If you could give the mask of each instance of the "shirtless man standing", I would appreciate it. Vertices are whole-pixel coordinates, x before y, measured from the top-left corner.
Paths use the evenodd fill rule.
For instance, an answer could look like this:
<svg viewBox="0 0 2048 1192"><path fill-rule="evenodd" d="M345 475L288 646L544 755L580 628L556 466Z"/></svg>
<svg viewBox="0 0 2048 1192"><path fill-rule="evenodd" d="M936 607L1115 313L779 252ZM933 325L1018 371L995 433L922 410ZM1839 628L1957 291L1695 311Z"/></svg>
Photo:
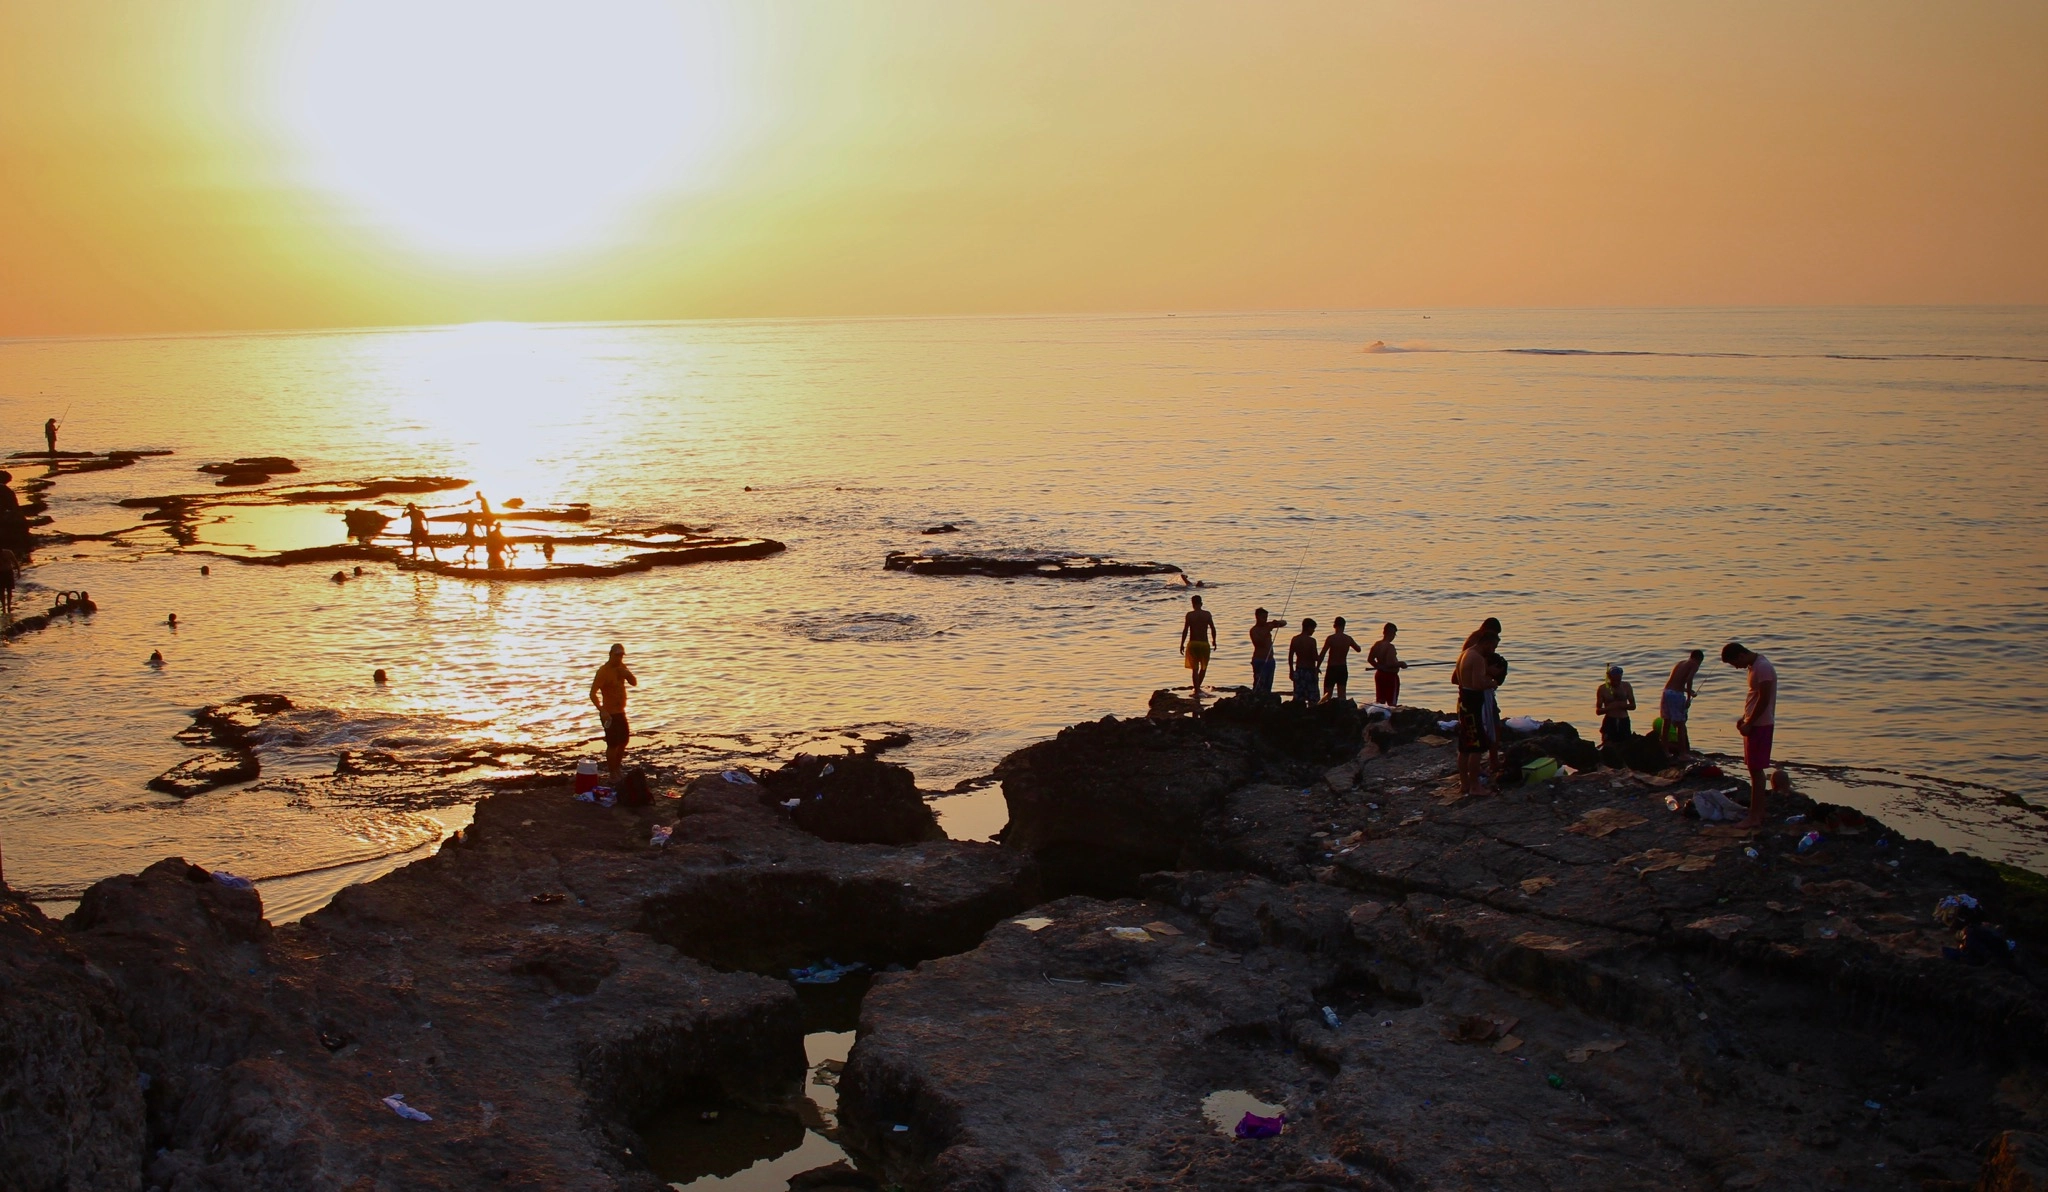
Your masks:
<svg viewBox="0 0 2048 1192"><path fill-rule="evenodd" d="M1362 647L1345 631L1346 619L1338 616L1333 623L1333 632L1326 638L1319 657L1325 668L1323 684L1323 702L1347 698L1348 672L1348 653L1361 651Z"/></svg>
<svg viewBox="0 0 2048 1192"><path fill-rule="evenodd" d="M1665 723L1667 748L1675 757L1684 757L1690 753L1687 722L1690 703L1696 696L1694 685L1698 670L1704 659L1704 651L1696 649L1673 668L1661 696L1660 713Z"/></svg>
<svg viewBox="0 0 2048 1192"><path fill-rule="evenodd" d="M1400 671L1409 665L1399 659L1394 642L1398 626L1390 622L1384 624L1381 637L1367 653L1366 662L1375 670L1375 702L1386 707L1397 707L1400 691Z"/></svg>
<svg viewBox="0 0 2048 1192"><path fill-rule="evenodd" d="M1289 653L1290 669L1295 699L1303 705L1315 704L1317 697L1318 661L1318 648L1314 636L1317 622L1312 618L1303 618L1301 632L1291 639Z"/></svg>
<svg viewBox="0 0 2048 1192"><path fill-rule="evenodd" d="M590 699L599 712L604 729L610 775L615 781L619 777L630 732L626 711L628 685L637 687L637 679L624 662L624 645L614 644L610 649L609 660L597 670L590 689Z"/></svg>
<svg viewBox="0 0 2048 1192"><path fill-rule="evenodd" d="M1724 646L1721 657L1728 665L1749 671L1748 691L1744 711L1735 724L1744 741L1744 762L1750 774L1752 791L1749 813L1737 826L1754 829L1762 826L1765 814L1765 787L1764 771L1770 764L1774 733L1777 678L1774 666L1763 656L1738 643L1731 642Z"/></svg>
<svg viewBox="0 0 2048 1192"><path fill-rule="evenodd" d="M1203 608L1202 597L1190 596L1191 608L1186 614L1180 636L1180 646L1185 666L1192 672L1193 692L1196 698L1200 697L1210 658L1218 637L1213 616Z"/></svg>
<svg viewBox="0 0 2048 1192"><path fill-rule="evenodd" d="M422 545L426 547L431 557L438 563L438 556L434 549L426 520L422 511L416 503L409 503L405 506L404 514L408 522L408 536L413 557L416 558Z"/></svg>
<svg viewBox="0 0 2048 1192"><path fill-rule="evenodd" d="M1268 611L1264 608L1256 608L1254 623L1248 633L1253 646L1252 665L1254 695L1266 695L1272 692L1276 663L1272 635L1276 629L1287 627L1285 620L1268 620Z"/></svg>

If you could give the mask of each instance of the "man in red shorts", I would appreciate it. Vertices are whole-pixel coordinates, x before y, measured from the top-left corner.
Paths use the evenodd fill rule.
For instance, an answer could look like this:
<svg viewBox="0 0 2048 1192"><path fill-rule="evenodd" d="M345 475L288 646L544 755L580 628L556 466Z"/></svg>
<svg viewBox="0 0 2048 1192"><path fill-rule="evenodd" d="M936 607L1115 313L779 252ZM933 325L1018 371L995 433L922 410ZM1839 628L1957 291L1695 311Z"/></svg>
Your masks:
<svg viewBox="0 0 2048 1192"><path fill-rule="evenodd" d="M1744 761L1751 778L1751 801L1748 815L1738 826L1748 828L1758 828L1764 823L1766 786L1764 772L1770 763L1774 732L1777 677L1773 664L1765 657L1738 643L1730 642L1722 650L1721 657L1726 664L1749 672L1748 693L1744 710L1735 725L1744 739Z"/></svg>
<svg viewBox="0 0 2048 1192"><path fill-rule="evenodd" d="M1391 707L1398 705L1400 690L1400 671L1409 665L1400 660L1394 642L1398 627L1393 623L1384 623L1382 634L1367 653L1367 663L1375 671L1375 701L1380 705Z"/></svg>

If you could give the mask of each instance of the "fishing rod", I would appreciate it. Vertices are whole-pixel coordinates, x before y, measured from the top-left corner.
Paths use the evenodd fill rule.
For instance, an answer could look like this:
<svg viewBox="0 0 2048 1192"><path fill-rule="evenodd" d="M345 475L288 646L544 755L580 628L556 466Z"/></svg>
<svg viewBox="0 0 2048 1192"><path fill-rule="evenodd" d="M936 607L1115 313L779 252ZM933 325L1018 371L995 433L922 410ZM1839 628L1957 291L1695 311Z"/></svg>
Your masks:
<svg viewBox="0 0 2048 1192"><path fill-rule="evenodd" d="M1286 613L1291 605L1291 599L1306 559L1306 548L1303 548L1288 591L1279 619L1284 622Z"/></svg>

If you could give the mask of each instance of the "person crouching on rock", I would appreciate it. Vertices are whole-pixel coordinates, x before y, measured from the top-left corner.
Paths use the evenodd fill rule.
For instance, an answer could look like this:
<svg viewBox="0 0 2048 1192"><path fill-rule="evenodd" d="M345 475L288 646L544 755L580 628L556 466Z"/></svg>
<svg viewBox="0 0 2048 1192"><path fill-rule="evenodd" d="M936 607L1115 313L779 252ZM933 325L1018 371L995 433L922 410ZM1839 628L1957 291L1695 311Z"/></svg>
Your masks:
<svg viewBox="0 0 2048 1192"><path fill-rule="evenodd" d="M637 679L624 662L625 651L622 644L613 644L610 650L608 661L598 668L590 688L590 700L599 711L604 730L609 774L615 781L619 778L630 733L626 712L628 685L637 687Z"/></svg>

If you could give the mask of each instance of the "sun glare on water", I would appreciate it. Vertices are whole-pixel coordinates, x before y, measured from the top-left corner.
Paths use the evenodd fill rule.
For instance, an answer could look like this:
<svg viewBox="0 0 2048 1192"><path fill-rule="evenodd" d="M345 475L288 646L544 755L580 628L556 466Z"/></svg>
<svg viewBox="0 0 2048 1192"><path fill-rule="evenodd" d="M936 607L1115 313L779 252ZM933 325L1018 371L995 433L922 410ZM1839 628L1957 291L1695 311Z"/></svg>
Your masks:
<svg viewBox="0 0 2048 1192"><path fill-rule="evenodd" d="M579 4L398 2L391 0L312 1L296 12L270 65L275 81L274 109L305 183L354 209L361 220L425 253L482 265L509 265L603 247L630 232L634 216L654 200L701 185L733 123L732 39L713 8L647 0L592 0Z"/></svg>

